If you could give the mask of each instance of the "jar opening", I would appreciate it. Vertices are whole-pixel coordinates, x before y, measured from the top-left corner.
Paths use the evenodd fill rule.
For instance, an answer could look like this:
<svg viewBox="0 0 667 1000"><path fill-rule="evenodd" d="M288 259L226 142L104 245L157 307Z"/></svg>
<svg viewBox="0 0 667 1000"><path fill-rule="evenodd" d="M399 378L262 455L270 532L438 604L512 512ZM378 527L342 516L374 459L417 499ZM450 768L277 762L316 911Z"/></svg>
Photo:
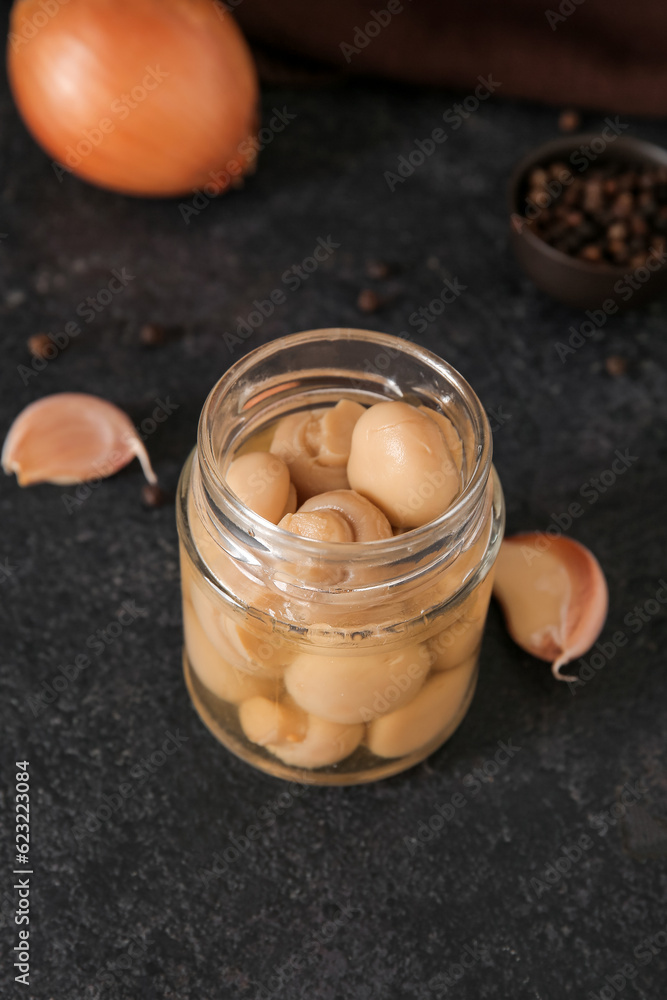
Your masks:
<svg viewBox="0 0 667 1000"><path fill-rule="evenodd" d="M375 570L374 582L366 588L355 583L358 594L389 585L401 585L434 567L441 571L456 556L482 516L492 460L491 434L486 414L472 388L455 369L426 349L387 334L343 328L296 333L255 349L231 367L212 389L201 413L196 456L203 495L198 509L211 535L247 565L267 569L269 560L280 565L285 587L336 595L350 591L344 580L318 588L299 580L299 567L308 564L331 567L354 564L358 578L360 569ZM449 508L433 521L387 539L361 543L324 543L300 537L267 521L250 511L230 489L225 480L226 468L243 441L282 416L307 407L333 405L343 397L369 405L382 400L399 400L440 410L453 422L463 442L463 487Z"/></svg>

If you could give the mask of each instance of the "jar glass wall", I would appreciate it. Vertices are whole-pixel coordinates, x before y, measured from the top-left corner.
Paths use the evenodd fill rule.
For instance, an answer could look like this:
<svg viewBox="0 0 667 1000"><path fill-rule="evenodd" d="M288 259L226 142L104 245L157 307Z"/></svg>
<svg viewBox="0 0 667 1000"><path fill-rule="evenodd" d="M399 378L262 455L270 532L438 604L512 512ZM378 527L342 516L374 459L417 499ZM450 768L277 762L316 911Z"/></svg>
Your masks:
<svg viewBox="0 0 667 1000"><path fill-rule="evenodd" d="M312 784L350 784L373 780L404 770L425 757L449 737L464 716L474 693L482 634L490 596L493 565L503 533L504 511L501 487L491 463L491 435L485 413L472 389L456 371L427 350L385 334L334 328L297 334L261 347L234 365L212 390L201 414L197 445L184 468L179 486L178 523L181 546L186 680L195 708L216 737L239 757L276 776ZM432 522L378 541L325 543L294 535L251 512L227 486L224 473L239 450L268 450L277 420L296 411L333 406L344 398L366 405L396 399L445 415L456 430L462 489L448 509ZM439 482L415 482L411 504L430 499Z"/></svg>

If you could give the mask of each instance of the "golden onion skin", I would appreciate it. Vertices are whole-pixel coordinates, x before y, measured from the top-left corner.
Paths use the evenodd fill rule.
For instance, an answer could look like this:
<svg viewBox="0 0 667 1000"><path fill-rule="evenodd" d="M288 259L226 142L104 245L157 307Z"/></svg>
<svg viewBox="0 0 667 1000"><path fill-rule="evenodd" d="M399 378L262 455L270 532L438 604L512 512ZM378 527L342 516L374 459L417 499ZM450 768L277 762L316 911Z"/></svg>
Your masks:
<svg viewBox="0 0 667 1000"><path fill-rule="evenodd" d="M30 132L53 159L87 181L125 194L159 197L182 195L201 189L211 196L234 184L253 166L256 156L258 81L250 50L232 16L215 0L66 0L17 0L12 9L8 45L8 74L15 101Z"/></svg>

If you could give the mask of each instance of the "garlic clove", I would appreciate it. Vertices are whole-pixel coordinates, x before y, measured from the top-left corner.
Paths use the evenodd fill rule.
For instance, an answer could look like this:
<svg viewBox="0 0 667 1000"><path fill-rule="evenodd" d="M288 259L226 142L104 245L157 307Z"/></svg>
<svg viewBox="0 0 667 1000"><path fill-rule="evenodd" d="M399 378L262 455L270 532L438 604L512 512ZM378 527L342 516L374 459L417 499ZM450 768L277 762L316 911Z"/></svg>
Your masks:
<svg viewBox="0 0 667 1000"><path fill-rule="evenodd" d="M20 487L42 482L68 485L111 476L135 458L139 459L146 479L151 483L158 483L148 455L129 417L112 403L92 395L77 393L60 393L45 397L27 406L15 419L5 440L0 461L6 474L15 473Z"/></svg>
<svg viewBox="0 0 667 1000"><path fill-rule="evenodd" d="M601 632L608 611L608 589L602 569L593 554L581 544L566 537L551 537L541 532L520 534L504 540L495 564L495 579L493 593L501 605L510 635L522 648L538 658L552 663L552 671L556 679L569 681L575 679L560 672L562 666L585 653L593 644Z"/></svg>

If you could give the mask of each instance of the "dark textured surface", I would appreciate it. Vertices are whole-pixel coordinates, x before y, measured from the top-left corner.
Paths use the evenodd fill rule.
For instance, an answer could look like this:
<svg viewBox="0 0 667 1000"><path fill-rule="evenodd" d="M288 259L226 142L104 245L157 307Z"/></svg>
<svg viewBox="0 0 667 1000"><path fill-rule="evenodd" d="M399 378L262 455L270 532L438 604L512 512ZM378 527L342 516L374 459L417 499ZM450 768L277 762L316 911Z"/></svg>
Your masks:
<svg viewBox="0 0 667 1000"><path fill-rule="evenodd" d="M496 421L496 461L506 490L509 531L542 526L579 499L584 512L569 532L595 550L609 578L612 605L603 640L622 629L629 641L575 694L509 641L495 606L490 613L478 692L465 722L446 747L408 774L372 786L286 794L286 786L254 772L217 745L189 705L181 675L179 585L173 507L143 511L137 463L99 486L69 514L61 497L74 491L45 485L19 492L13 478L0 481L3 771L2 877L3 996L70 998L364 998L581 998L619 989L618 969L632 961L637 973L620 995L662 998L667 962L667 813L664 615L654 615L638 629L624 620L633 607L654 597L666 572L664 535L666 364L664 305L610 319L601 332L561 363L554 346L586 317L547 300L524 279L508 252L504 198L507 175L518 154L555 134L556 112L507 103L486 104L392 194L382 175L436 126L457 96L360 86L328 91L265 93L265 113L284 106L297 116L269 146L247 188L209 205L185 225L177 202L139 203L57 177L19 124L7 93L2 94L1 290L2 356L0 399L3 432L23 404L62 389L93 391L125 407L138 424L164 399L178 407L146 441L163 483L172 489L194 437L204 395L233 359L221 336L283 282L281 276L329 235L341 246L234 354L289 331L332 325L369 326L399 334L408 329L468 377ZM13 760L31 759L33 851L30 989L14 984L8 954L17 939L12 914ZM64 352L25 385L17 366L28 363L26 336L77 319L77 305L106 286L112 269L127 268L132 280ZM380 257L400 265L395 277L371 285L396 297L377 316L362 316L355 306L367 259ZM418 334L408 317L438 295L447 274L467 288L436 322ZM187 336L152 351L138 345L138 328L146 320L184 323ZM34 701L76 656L87 651L92 662L47 706ZM583 484L610 468L617 448L637 457L612 486L580 496ZM142 612L101 652L88 637L111 624L128 600ZM522 749L483 782L466 776L492 759L500 740ZM169 730L186 740L149 776L140 763L160 748ZM128 798L85 837L82 824L125 784ZM421 842L428 823L459 792L467 800L428 842ZM588 846L566 874L544 872L584 835ZM667 143L667 126L636 121L629 132ZM612 379L603 364L612 353L629 359L627 375ZM620 805L624 785L639 782L638 802ZM242 847L225 871L218 860L234 840ZM244 830L259 824L262 838L244 850ZM616 821L599 820L616 802ZM653 953L641 942L658 933Z"/></svg>

